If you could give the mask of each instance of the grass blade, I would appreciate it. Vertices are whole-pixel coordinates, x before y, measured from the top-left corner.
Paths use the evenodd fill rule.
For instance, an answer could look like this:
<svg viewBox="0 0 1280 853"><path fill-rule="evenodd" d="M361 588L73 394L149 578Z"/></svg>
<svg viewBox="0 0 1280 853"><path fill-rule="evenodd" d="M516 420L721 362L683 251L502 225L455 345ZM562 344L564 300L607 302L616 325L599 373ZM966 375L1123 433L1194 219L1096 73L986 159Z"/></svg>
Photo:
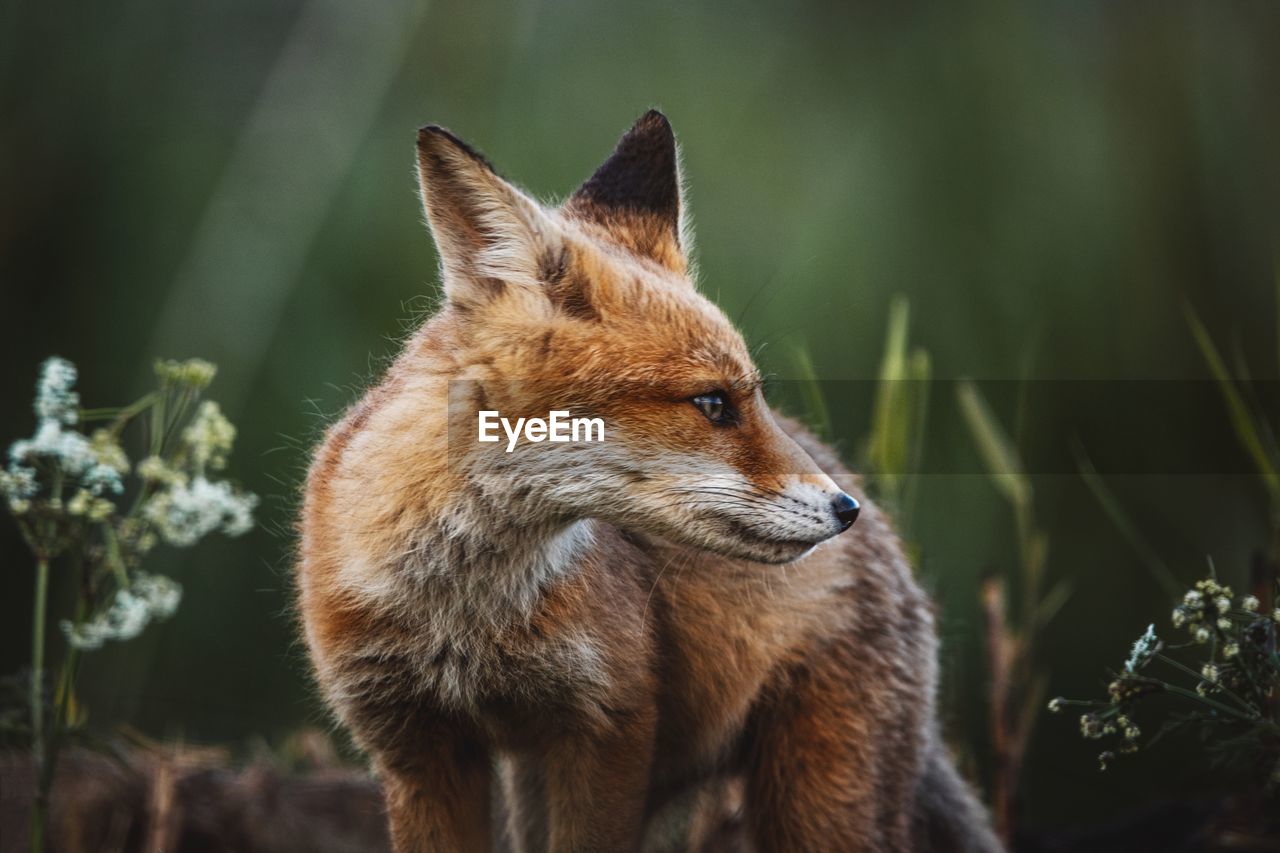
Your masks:
<svg viewBox="0 0 1280 853"><path fill-rule="evenodd" d="M1275 462L1268 454L1253 417L1239 391L1234 380L1207 329L1189 304L1184 304L1184 311L1193 335L1221 392L1230 418L1239 440L1246 451L1253 459L1264 482L1274 499L1280 498L1280 479Z"/></svg>
<svg viewBox="0 0 1280 853"><path fill-rule="evenodd" d="M800 391L808 425L824 438L830 439L832 435L832 425L830 416L812 360L806 347L801 345L792 352L800 382Z"/></svg>
<svg viewBox="0 0 1280 853"><path fill-rule="evenodd" d="M997 420L974 383L966 379L957 386L958 404L974 438L989 474L998 490L1020 511L1029 508L1032 500L1032 488L1017 450Z"/></svg>
<svg viewBox="0 0 1280 853"><path fill-rule="evenodd" d="M1070 447L1081 477L1104 512L1138 555L1142 563L1170 597L1175 599L1181 596L1184 587L1178 583L1172 572L1130 519L1118 500L1094 466L1083 445L1078 438L1074 438Z"/></svg>

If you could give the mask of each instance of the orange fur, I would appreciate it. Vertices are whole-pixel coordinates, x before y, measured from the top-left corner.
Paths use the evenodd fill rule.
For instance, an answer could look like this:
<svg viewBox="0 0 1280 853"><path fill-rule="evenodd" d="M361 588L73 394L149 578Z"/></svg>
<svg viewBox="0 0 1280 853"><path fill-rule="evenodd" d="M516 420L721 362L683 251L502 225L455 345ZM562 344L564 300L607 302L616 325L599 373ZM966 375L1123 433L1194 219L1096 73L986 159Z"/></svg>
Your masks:
<svg viewBox="0 0 1280 853"><path fill-rule="evenodd" d="M382 774L396 850L480 850L492 846L489 792L495 768L503 792L506 842L518 850L635 850L657 834L656 818L683 798L710 810L688 823L688 848L715 843L740 804L741 844L759 850L997 849L983 815L940 751L934 709L936 643L930 604L913 581L892 529L829 450L768 408L742 337L689 280L674 140L664 117L652 112L641 119L602 168L558 210L543 207L497 176L480 155L438 127L419 134L419 161L427 216L441 252L446 303L411 339L384 377L328 434L314 455L301 521L298 595L308 648L325 697ZM474 441L479 408L514 419L565 409L604 418L607 438L596 445L525 444L510 452ZM863 503L861 519L845 536L831 507L842 489ZM720 393L733 418L714 424L690 399Z"/></svg>

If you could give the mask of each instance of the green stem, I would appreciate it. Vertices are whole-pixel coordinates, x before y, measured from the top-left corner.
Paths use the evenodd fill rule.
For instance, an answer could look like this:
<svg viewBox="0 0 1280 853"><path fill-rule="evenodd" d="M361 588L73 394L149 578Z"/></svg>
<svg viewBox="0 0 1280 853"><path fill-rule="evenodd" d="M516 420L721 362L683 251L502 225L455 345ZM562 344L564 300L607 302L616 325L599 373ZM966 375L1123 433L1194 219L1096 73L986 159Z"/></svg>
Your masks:
<svg viewBox="0 0 1280 853"><path fill-rule="evenodd" d="M1263 723L1262 718L1255 714L1250 715L1224 704L1208 698L1190 690L1174 685L1166 684L1163 690L1193 700L1211 707L1238 720L1253 723Z"/></svg>
<svg viewBox="0 0 1280 853"><path fill-rule="evenodd" d="M106 547L108 567L113 573L121 589L127 589L130 584L125 565L120 552L119 542L113 525L107 523L102 525L103 535Z"/></svg>
<svg viewBox="0 0 1280 853"><path fill-rule="evenodd" d="M43 689L43 673L45 662L45 622L48 593L49 563L47 557L39 556L37 560L36 590L34 595L32 640L33 644L30 696L33 754L37 772L42 779L45 771L47 743L45 737ZM44 849L44 836L47 808L47 798L43 791L38 790L33 805L30 831L31 853L41 853Z"/></svg>
<svg viewBox="0 0 1280 853"><path fill-rule="evenodd" d="M73 694L81 651L75 645L69 645L67 656L63 664L53 711L51 718L46 757L39 776L37 797L41 810L41 836L43 836L43 823L47 821L48 806L54 779L57 761L66 727L68 712ZM75 613L75 624L81 624L88 614L86 598L83 587L77 598ZM33 853L38 852L33 845Z"/></svg>
<svg viewBox="0 0 1280 853"><path fill-rule="evenodd" d="M159 392L150 392L128 406L115 411L111 430L117 433L134 417L144 411L158 400ZM97 410L92 414L104 413L112 410Z"/></svg>
<svg viewBox="0 0 1280 853"><path fill-rule="evenodd" d="M165 410L166 396L162 393L157 396L154 406L151 410L151 423L150 432L151 450L150 455L155 456L162 455L166 433L166 425Z"/></svg>
<svg viewBox="0 0 1280 853"><path fill-rule="evenodd" d="M33 606L33 619L32 640L33 644L30 698L33 738L37 761L42 760L44 747L43 678L45 643L45 616L48 594L49 565L47 559L42 557L37 560L36 588Z"/></svg>
<svg viewBox="0 0 1280 853"><path fill-rule="evenodd" d="M1217 681L1210 681L1201 674L1175 660L1162 654L1156 654L1155 658L1188 674L1199 681L1203 681L1214 685L1214 687L1238 703L1245 712L1256 714L1255 707Z"/></svg>

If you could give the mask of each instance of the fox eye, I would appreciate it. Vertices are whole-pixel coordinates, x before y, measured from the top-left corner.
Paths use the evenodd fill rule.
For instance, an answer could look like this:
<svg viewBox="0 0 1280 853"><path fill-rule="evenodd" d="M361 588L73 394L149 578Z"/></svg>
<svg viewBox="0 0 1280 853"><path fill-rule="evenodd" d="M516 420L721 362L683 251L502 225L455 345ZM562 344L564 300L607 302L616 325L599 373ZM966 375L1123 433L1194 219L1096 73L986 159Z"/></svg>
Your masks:
<svg viewBox="0 0 1280 853"><path fill-rule="evenodd" d="M727 424L732 423L732 411L725 400L725 395L721 392L713 392L694 397L690 400L710 422L717 424Z"/></svg>

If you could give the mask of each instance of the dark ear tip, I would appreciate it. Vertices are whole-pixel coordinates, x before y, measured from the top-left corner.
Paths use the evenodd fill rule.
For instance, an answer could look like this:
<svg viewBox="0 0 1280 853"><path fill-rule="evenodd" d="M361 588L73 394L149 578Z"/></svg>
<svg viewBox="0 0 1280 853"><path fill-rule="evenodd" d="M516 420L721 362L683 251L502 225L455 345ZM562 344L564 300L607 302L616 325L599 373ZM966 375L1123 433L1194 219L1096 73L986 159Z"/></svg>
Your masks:
<svg viewBox="0 0 1280 853"><path fill-rule="evenodd" d="M418 131L417 141L419 148L425 148L437 145L442 142L449 143L459 147L466 147L453 133L438 125L431 124L421 127Z"/></svg>
<svg viewBox="0 0 1280 853"><path fill-rule="evenodd" d="M451 149L462 153L491 170L492 167L484 156L446 128L433 124L422 126L418 131L417 146L420 154L426 154L430 152L440 152Z"/></svg>
<svg viewBox="0 0 1280 853"><path fill-rule="evenodd" d="M673 135L672 127L668 119L661 111L651 108L638 119L633 126L631 133L644 132L648 133L657 132L663 132L667 135Z"/></svg>

